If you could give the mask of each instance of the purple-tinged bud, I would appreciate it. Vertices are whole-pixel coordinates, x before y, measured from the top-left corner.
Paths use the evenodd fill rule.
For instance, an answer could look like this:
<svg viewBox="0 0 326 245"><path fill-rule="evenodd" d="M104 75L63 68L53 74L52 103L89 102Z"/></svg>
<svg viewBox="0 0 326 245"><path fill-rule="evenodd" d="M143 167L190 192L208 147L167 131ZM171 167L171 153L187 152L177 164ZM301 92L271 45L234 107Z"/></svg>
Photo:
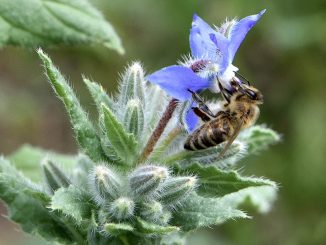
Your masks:
<svg viewBox="0 0 326 245"><path fill-rule="evenodd" d="M145 166L141 166L137 168L133 171L129 177L129 184L132 191L134 195L138 198L149 197L157 191L158 191L161 184L168 176L169 175L167 167L151 165L147 165Z"/></svg>

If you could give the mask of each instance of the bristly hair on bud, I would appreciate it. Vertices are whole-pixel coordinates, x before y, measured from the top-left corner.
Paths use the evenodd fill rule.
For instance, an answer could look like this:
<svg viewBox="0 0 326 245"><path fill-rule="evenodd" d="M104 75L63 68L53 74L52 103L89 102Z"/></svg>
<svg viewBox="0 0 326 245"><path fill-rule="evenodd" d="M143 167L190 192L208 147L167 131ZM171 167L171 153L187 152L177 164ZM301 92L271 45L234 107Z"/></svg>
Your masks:
<svg viewBox="0 0 326 245"><path fill-rule="evenodd" d="M133 216L135 207L135 203L134 202L131 198L127 197L119 197L119 198L115 200L111 203L109 205L109 210L108 210L110 215L119 221L125 220L130 218Z"/></svg>
<svg viewBox="0 0 326 245"><path fill-rule="evenodd" d="M99 165L95 167L94 168L89 175L89 186L91 190L94 201L100 205L105 203L109 201L112 201L119 197L121 190L122 192L122 187L121 178L117 173L106 166L102 165Z"/></svg>
<svg viewBox="0 0 326 245"><path fill-rule="evenodd" d="M157 223L159 222L163 214L163 207L161 203L157 201L152 200L147 202L141 203L139 208L140 216L145 220L150 222Z"/></svg>
<svg viewBox="0 0 326 245"><path fill-rule="evenodd" d="M169 175L169 172L167 168L163 166L151 165L144 165L146 166L141 166L135 169L129 176L129 182L130 188L135 198L138 199L146 198L148 199L154 196L160 188L160 186Z"/></svg>
<svg viewBox="0 0 326 245"><path fill-rule="evenodd" d="M162 188L159 193L159 199L163 204L169 206L167 207L173 208L177 206L196 188L197 182L197 178L193 176L189 176L181 177L183 176L179 176L177 177L171 177L169 178L163 183Z"/></svg>

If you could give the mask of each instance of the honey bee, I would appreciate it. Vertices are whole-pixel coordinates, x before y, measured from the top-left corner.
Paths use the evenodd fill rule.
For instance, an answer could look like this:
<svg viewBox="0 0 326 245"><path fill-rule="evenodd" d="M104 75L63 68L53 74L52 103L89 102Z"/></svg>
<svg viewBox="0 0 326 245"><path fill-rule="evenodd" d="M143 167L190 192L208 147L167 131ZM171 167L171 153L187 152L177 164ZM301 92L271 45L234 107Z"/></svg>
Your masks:
<svg viewBox="0 0 326 245"><path fill-rule="evenodd" d="M227 142L223 149L220 153L219 158L223 155L238 135L242 128L243 129L249 127L255 123L259 115L259 105L263 103L263 95L256 87L251 86L249 82L246 83L239 81L232 80L231 85L231 90L224 88L219 81L218 84L222 95L226 101L221 110L214 115L197 93L189 90L192 94L193 100L197 103L198 107L193 107L194 113L205 122L188 137L184 145L184 149L192 151L209 148L224 142Z"/></svg>

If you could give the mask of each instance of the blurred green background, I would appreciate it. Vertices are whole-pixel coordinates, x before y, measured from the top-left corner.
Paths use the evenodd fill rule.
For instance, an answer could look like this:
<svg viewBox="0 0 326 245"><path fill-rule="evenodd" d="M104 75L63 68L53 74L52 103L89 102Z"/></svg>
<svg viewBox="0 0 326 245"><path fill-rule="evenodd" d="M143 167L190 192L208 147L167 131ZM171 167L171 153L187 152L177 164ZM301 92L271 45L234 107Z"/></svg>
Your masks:
<svg viewBox="0 0 326 245"><path fill-rule="evenodd" d="M81 73L101 83L111 94L117 90L117 81L126 64L133 60L140 60L149 73L158 69L175 63L180 56L189 52L188 36L193 13L197 13L209 23L219 24L227 17L243 17L267 8L267 13L248 35L237 54L234 65L263 92L265 99L259 123L265 123L283 135L283 142L260 154L243 160L245 167L242 171L248 175L266 176L280 184L279 197L271 212L265 215L249 212L253 216L253 220L237 220L207 231L203 231L200 238L205 237L210 239L210 244L326 244L326 103L326 73L325 69L326 53L326 0L297 1L291 0L258 1L224 0L164 0L159 1L141 0L136 1L118 0L91 0L115 27L123 41L127 54L121 57L113 51L100 47L61 47L47 51L73 85L85 106L92 114L94 108L81 78ZM62 105L54 95L44 76L40 61L34 51L11 47L0 50L0 152L7 155L24 143L28 143L65 153L73 153L77 151L68 120ZM17 244L38 244L1 216L0 219L0 245ZM0 205L0 214L6 214L5 208ZM198 239L191 242L198 245Z"/></svg>

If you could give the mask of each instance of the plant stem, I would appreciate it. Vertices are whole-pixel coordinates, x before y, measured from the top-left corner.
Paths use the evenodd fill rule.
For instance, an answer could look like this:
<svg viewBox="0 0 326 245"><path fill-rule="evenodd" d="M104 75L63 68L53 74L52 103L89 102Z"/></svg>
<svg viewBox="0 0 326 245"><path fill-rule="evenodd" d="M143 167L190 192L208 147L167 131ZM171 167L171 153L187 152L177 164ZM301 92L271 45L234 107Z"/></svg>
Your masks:
<svg viewBox="0 0 326 245"><path fill-rule="evenodd" d="M159 122L148 141L140 157L138 162L141 163L145 161L152 152L157 142L164 131L164 130L172 116L176 108L178 100L176 99L172 99L169 103Z"/></svg>

